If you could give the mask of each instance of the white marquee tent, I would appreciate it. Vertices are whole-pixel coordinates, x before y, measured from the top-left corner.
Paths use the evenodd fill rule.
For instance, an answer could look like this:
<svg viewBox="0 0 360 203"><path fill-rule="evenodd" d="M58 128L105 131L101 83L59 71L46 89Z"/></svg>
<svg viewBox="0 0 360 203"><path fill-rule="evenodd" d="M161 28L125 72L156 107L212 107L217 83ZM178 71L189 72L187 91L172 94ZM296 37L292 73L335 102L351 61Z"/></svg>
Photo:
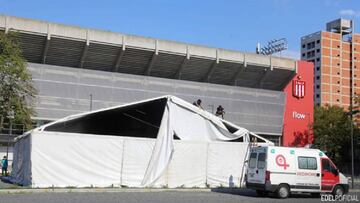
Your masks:
<svg viewBox="0 0 360 203"><path fill-rule="evenodd" d="M201 109L179 98L172 96L165 96L156 98L67 117L37 128L16 138L12 177L13 182L34 187L87 187L91 186L98 187L120 186L137 187L196 187L241 186L244 177L245 163L250 145L249 140L256 137L260 143L272 145L273 143L261 137Z"/></svg>

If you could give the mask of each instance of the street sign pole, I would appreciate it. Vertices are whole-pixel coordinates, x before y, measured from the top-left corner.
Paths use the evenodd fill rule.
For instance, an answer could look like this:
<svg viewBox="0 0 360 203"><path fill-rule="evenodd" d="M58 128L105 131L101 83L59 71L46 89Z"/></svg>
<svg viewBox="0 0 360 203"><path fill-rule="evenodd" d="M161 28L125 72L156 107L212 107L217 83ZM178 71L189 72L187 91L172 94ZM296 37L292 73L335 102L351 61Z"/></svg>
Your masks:
<svg viewBox="0 0 360 203"><path fill-rule="evenodd" d="M352 181L352 187L354 190L354 129L353 114L351 114L351 171L352 175L351 173L352 179L351 177Z"/></svg>
<svg viewBox="0 0 360 203"><path fill-rule="evenodd" d="M9 130L7 144L6 154L6 158L9 159L9 155L8 157L9 151L10 139L12 135L12 122L10 118L9 125Z"/></svg>

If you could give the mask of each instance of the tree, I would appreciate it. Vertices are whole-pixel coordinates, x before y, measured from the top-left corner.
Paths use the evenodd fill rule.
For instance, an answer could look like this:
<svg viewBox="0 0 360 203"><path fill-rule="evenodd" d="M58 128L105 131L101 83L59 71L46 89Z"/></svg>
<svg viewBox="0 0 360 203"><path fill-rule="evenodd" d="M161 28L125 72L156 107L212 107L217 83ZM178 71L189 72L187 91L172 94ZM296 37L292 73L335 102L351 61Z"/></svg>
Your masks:
<svg viewBox="0 0 360 203"><path fill-rule="evenodd" d="M315 107L314 114L314 122L313 126L314 138L314 145L323 151L340 167L344 165L348 161L350 152L350 145L351 139L350 135L351 127L351 121L348 113L343 108L336 106L326 106L322 107ZM359 129L355 127L354 131L354 135L359 135Z"/></svg>
<svg viewBox="0 0 360 203"><path fill-rule="evenodd" d="M4 123L8 121L11 112L13 112L14 118L14 122L24 124L28 130L32 125L31 117L34 113L33 103L36 92L36 90L33 85L31 75L26 67L26 62L22 55L20 47L17 42L16 34L13 33L7 34L0 32L0 133Z"/></svg>

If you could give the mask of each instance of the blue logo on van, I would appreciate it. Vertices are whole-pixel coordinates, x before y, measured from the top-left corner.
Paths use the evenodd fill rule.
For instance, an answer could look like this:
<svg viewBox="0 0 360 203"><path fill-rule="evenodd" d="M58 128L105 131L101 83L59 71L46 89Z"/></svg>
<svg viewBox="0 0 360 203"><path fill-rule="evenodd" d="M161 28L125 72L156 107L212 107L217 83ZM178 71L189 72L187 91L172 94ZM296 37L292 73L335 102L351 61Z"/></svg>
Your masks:
<svg viewBox="0 0 360 203"><path fill-rule="evenodd" d="M275 153L275 149L271 149L271 153Z"/></svg>

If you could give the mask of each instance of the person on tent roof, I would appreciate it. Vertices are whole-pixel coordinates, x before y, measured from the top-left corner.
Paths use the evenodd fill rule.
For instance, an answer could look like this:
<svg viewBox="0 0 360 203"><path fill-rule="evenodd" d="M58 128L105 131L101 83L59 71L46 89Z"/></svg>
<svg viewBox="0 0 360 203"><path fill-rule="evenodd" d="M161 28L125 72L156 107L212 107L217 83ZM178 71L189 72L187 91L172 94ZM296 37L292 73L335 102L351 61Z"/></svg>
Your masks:
<svg viewBox="0 0 360 203"><path fill-rule="evenodd" d="M198 99L197 101L192 104L202 109L204 108L201 106L202 101L200 100L202 99Z"/></svg>
<svg viewBox="0 0 360 203"><path fill-rule="evenodd" d="M225 113L224 109L220 104L217 108L216 113L215 115L222 118L223 119L224 119L224 115Z"/></svg>

